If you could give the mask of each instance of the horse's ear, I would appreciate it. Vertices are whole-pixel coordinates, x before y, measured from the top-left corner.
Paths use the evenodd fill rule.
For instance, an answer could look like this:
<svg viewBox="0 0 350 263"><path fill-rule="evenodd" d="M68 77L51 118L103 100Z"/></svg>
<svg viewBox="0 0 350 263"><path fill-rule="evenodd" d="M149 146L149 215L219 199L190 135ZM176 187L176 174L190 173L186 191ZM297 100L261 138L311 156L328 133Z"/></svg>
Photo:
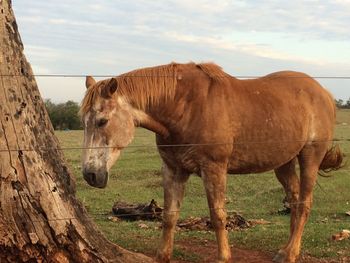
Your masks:
<svg viewBox="0 0 350 263"><path fill-rule="evenodd" d="M112 96L116 91L118 87L118 83L116 79L117 78L111 78L108 82L103 89L102 93L104 94L102 95L108 98L112 97Z"/></svg>
<svg viewBox="0 0 350 263"><path fill-rule="evenodd" d="M87 89L94 85L96 83L95 79L91 76L86 76L86 80L85 84Z"/></svg>

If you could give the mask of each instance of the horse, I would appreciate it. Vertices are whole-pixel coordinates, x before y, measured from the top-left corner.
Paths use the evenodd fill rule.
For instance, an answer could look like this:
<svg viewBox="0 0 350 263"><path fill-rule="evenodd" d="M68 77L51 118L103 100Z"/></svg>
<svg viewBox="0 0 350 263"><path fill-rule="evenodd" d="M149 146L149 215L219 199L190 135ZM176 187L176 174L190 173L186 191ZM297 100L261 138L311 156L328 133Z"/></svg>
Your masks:
<svg viewBox="0 0 350 263"><path fill-rule="evenodd" d="M83 176L87 183L95 187L104 188L108 180L108 171L118 158L122 150L132 141L136 127L143 127L156 133L156 141L162 162L164 197L163 226L161 239L156 258L156 262L170 262L174 240L174 232L184 194L185 184L192 173L201 177L205 188L210 214L211 222L215 231L218 247L217 262L231 262L231 254L226 227L225 197L227 174L239 174L258 173L274 170L277 178L283 187L291 207L290 236L286 245L280 249L274 258L275 262L291 263L296 261L300 252L302 233L311 209L313 189L319 170L340 169L343 156L338 146L332 147L336 110L333 97L314 79L303 73L288 71L277 72L255 79L240 80L224 72L221 67L213 63L203 63L197 64L192 62L185 64L172 63L165 65L138 69L118 76L96 82L92 77L86 76L87 91L81 105L80 112L84 127ZM297 162L300 168L300 176L296 172Z"/></svg>

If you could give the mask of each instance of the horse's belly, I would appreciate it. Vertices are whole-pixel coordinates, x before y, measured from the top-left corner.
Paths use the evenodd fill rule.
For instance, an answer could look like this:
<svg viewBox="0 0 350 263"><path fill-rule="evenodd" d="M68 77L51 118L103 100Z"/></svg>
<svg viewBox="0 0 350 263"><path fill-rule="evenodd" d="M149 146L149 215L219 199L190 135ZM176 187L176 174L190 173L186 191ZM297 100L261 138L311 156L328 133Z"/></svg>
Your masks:
<svg viewBox="0 0 350 263"><path fill-rule="evenodd" d="M292 142L278 143L272 141L271 143L267 142L258 142L250 144L244 145L237 145L230 159L228 167L228 173L237 174L255 173L259 173L275 169L286 163L297 156L300 151L304 145L304 143Z"/></svg>

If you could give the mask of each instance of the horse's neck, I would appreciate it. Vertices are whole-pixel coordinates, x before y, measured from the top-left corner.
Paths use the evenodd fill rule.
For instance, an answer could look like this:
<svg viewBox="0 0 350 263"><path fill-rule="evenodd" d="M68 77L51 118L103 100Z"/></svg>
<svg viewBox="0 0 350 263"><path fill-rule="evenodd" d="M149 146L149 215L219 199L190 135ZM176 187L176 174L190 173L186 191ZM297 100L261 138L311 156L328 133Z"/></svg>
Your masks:
<svg viewBox="0 0 350 263"><path fill-rule="evenodd" d="M139 123L139 126L143 127L165 137L169 136L169 131L174 132L179 132L183 127L178 127L182 120L182 118L187 110L189 109L189 101L187 97L196 97L196 93L201 89L194 89L186 87L178 87L173 97L169 97L164 94L160 94L161 98L152 103L150 99L144 111L138 110L142 112L142 119ZM188 95L190 92L190 96Z"/></svg>
<svg viewBox="0 0 350 263"><path fill-rule="evenodd" d="M166 117L164 114L162 116L161 112L162 112L159 105L153 105L147 107L147 110L133 109L133 115L136 123L138 127L139 126L154 132L159 135L160 135L165 138L169 136L169 131L167 126Z"/></svg>

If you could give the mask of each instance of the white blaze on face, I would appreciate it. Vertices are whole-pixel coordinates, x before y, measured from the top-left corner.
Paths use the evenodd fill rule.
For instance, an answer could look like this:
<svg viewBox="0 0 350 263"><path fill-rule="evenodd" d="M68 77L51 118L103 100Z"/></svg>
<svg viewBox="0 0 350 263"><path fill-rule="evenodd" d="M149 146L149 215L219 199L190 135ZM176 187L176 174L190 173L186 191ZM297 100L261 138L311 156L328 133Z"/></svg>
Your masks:
<svg viewBox="0 0 350 263"><path fill-rule="evenodd" d="M84 177L89 184L95 186L100 187L105 182L104 179L108 178L108 172L120 155L121 150L127 146L133 139L135 128L135 119L142 118L141 113L135 112L128 102L120 97L116 100L101 100L95 103L93 109L86 113L84 117L84 140L83 163L83 169Z"/></svg>
<svg viewBox="0 0 350 263"><path fill-rule="evenodd" d="M94 117L89 111L84 118L85 127L84 132L84 142L83 163L83 167L89 169L98 170L103 169L106 165L107 160L109 154L109 150L106 143L105 144L104 139L96 130Z"/></svg>

